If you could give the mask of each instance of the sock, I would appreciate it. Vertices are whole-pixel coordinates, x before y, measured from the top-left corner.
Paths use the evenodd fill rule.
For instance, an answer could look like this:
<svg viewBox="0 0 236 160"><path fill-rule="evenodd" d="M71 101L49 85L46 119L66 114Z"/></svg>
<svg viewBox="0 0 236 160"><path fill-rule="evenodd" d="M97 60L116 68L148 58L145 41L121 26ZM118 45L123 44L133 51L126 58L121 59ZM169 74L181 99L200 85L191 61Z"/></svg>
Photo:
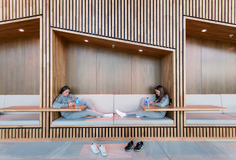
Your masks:
<svg viewBox="0 0 236 160"><path fill-rule="evenodd" d="M127 116L126 115L126 113L122 112L117 109L116 108L116 113L121 117Z"/></svg>

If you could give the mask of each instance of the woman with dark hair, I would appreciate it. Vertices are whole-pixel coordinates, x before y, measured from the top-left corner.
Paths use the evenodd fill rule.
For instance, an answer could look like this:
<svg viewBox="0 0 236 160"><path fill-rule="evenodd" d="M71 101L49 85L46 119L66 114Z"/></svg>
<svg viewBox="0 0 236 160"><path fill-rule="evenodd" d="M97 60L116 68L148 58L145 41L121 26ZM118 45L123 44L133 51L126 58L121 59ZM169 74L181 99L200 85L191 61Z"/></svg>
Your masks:
<svg viewBox="0 0 236 160"><path fill-rule="evenodd" d="M155 101L150 101L150 105L161 107L164 107L169 105L169 96L166 90L162 85L159 85L155 87L156 99ZM135 113L125 113L118 110L116 110L116 113L122 117L127 116L133 116L140 117L157 118L161 118L165 117L166 113L166 111L156 111L146 112L142 110L138 111L134 114ZM143 98L140 105L145 105L145 98Z"/></svg>
<svg viewBox="0 0 236 160"><path fill-rule="evenodd" d="M62 116L63 117L67 119L76 119L88 116L101 117L113 117L113 114L104 114L96 111L94 106L86 99L82 99L81 101L80 99L79 105L86 105L87 107L88 108L82 111L76 111L60 112ZM71 106L75 105L75 103L76 97L71 94L70 93L70 88L67 86L63 86L61 90L59 95L58 96L55 100L53 104L53 108L59 108Z"/></svg>

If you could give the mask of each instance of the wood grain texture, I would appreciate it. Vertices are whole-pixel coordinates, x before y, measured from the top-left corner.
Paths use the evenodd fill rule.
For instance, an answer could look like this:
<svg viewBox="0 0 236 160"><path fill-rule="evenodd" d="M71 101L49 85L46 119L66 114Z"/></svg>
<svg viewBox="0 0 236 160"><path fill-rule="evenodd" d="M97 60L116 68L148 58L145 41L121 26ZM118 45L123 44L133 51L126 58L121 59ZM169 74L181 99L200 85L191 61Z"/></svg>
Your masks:
<svg viewBox="0 0 236 160"><path fill-rule="evenodd" d="M236 93L235 83L236 75L234 71L236 66L235 64L236 60L236 51L234 47L234 43L225 42L219 41L208 40L196 37L188 36L186 46L186 73L187 81L186 79L187 88L187 94L232 94Z"/></svg>
<svg viewBox="0 0 236 160"><path fill-rule="evenodd" d="M0 21L5 21L14 19L18 19L20 18L36 16L42 14L43 10L42 9L42 2L39 0L2 0L0 2Z"/></svg>
<svg viewBox="0 0 236 160"><path fill-rule="evenodd" d="M55 35L55 34L52 30L51 35L52 33L52 39L51 58L51 78L52 76L51 83L52 87L51 98L51 103L50 105L51 107L55 99L59 94L62 87L66 85L66 81L65 77L66 73L66 66L65 57L66 59L65 52L65 48L64 43L65 43L62 39ZM55 112L51 113L52 116L51 121L54 120L60 116L59 112Z"/></svg>
<svg viewBox="0 0 236 160"><path fill-rule="evenodd" d="M92 1L74 0L67 1L65 0L56 1L51 0L51 21L57 23L51 23L52 26L92 34L97 34L102 36L120 39L126 39L132 41L148 44L154 44L160 46L172 47L173 45L168 41L174 42L174 35L168 33L173 33L171 30L175 29L175 24L169 22L172 22L174 18L174 12L175 4L170 0L164 2L161 0L139 0L135 1L131 0L117 0L113 1L109 0L103 1L96 0ZM153 23L158 15L158 17L161 18L161 22L157 24L160 21L156 21L156 24ZM77 24L77 27L74 27L74 24ZM160 12L157 8L157 7L161 9ZM74 8L72 7L77 6Z"/></svg>
<svg viewBox="0 0 236 160"><path fill-rule="evenodd" d="M166 49L170 48L175 50L174 57L174 75L175 73L174 85L175 105L180 106L184 103L185 87L185 75L183 71L186 69L194 70L189 76L203 80L195 83L189 82L190 80L188 76L186 83L194 87L190 93L203 93L197 86L204 86L205 93L235 93L234 88L228 86L234 86L235 75L230 73L235 70L234 65L227 64L235 64L234 51L226 50L230 45L225 42L229 33L235 30L227 27L219 30L218 25L222 25L231 26L235 25L235 0L178 0L174 1L154 0L91 0L87 1L81 0L46 0L42 1L38 0L20 0L16 1L12 0L0 0L0 24L7 23L16 19L21 20L25 17L34 17L38 15L43 15L43 21L40 38L40 42L42 45L42 54L43 69L41 85L43 85L43 90L40 90L44 107L50 107L51 103L52 95L57 96L57 91L53 90L50 81L52 80L50 67L52 66L51 57L51 43L53 35L50 32L50 27L60 28L66 30L71 30L91 36L95 35L108 38L108 41L113 43L115 39L142 45L155 46L160 46ZM138 140L153 140L181 138L186 137L196 140L204 138L213 139L218 137L224 139L224 138L235 139L235 126L216 126L212 127L202 126L194 126L188 127L184 126L185 122L184 112L175 112L176 120L175 118L176 127L121 127L65 128L50 128L49 114L43 112L43 128L9 128L0 130L0 138L9 140L17 138L34 140L47 137L67 140L71 138L71 129L73 133L72 137L77 140L130 140L130 138ZM200 43L195 40L191 44L192 50L187 48L188 51L194 52L192 55L197 62L191 60L193 65L184 66L185 48L182 48L185 40L184 33L185 26L183 21L185 17L190 17L201 21L206 20L211 21L210 25L204 23L194 25L188 36L192 37L202 36L202 33L196 33L195 30L203 26L208 27L210 35L204 39L224 41L223 45L220 43L215 43L203 41L209 46L201 49L204 55L200 57L197 53L199 49L195 44ZM195 73L199 71L195 66L201 59L205 61L202 64L201 76ZM224 73L220 76L212 69L216 66L220 74L224 69L230 72ZM1 65L0 69L5 66L12 62L5 58ZM217 54L221 61L221 66L214 64L220 60L212 57ZM3 46L0 46L2 55L8 54ZM224 86L224 89L217 87L217 91L210 88L217 86ZM14 39L15 34L4 37ZM75 53L75 50L66 46L65 48ZM130 48L124 48L124 50L118 52L126 52ZM12 49L9 54L13 54L16 50ZM161 61L162 56L154 58ZM62 79L59 78L57 82L61 84ZM229 40L230 44L235 39L233 38ZM123 53L121 53L118 59L123 57ZM189 58L185 56L187 65ZM144 55L144 57L151 57L151 55ZM103 63L107 57L103 56ZM15 66L22 66L19 62ZM109 43L104 43L108 46L112 45ZM7 74L1 72L5 77ZM221 54L224 49L224 56ZM21 55L19 60L23 60ZM138 65L142 66L138 60ZM211 84L210 79L214 79ZM58 84L53 83L53 87ZM226 36L222 34L227 32ZM77 39L74 43L78 43ZM16 41L13 45L17 45Z"/></svg>
<svg viewBox="0 0 236 160"><path fill-rule="evenodd" d="M0 44L0 74L1 72L0 94L7 95L21 94L25 95L30 94L34 94L39 95L40 85L39 83L40 79L40 65L39 42L39 38L37 35L36 37L24 38L19 38L12 40L2 41Z"/></svg>
<svg viewBox="0 0 236 160"><path fill-rule="evenodd" d="M63 42L66 49L65 58L66 72L65 77L67 85L72 86L72 93L77 94L130 94L138 94L153 93L153 88L157 85L163 83L161 82L168 84L168 88L172 93L174 98L174 67L173 54L171 54L170 58L163 58L164 62L158 57L165 57L171 53L171 50L163 50L156 47L151 47L140 45L141 48L145 49L144 53L139 54L136 50L137 45L133 43L128 43L121 41L117 41L111 42L107 39L94 36L86 36L83 34L55 29L54 28L57 39L65 39L68 41ZM103 46L108 43L116 44L114 48L106 46ZM124 48L130 48L125 52ZM84 42L85 38L88 42ZM162 76L166 76L161 80Z"/></svg>

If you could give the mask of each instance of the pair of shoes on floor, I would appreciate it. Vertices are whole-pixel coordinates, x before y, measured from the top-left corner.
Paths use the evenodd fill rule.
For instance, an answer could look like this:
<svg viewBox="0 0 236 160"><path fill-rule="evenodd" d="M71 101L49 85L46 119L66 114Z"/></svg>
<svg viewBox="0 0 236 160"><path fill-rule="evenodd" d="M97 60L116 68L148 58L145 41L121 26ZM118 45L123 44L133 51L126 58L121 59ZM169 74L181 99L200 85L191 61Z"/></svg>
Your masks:
<svg viewBox="0 0 236 160"><path fill-rule="evenodd" d="M99 146L98 148L96 143L92 143L90 149L91 147L91 151L95 154L99 154L99 151L103 157L106 157L107 155L106 149L105 149L104 145L99 145Z"/></svg>
<svg viewBox="0 0 236 160"><path fill-rule="evenodd" d="M144 145L142 141L138 142L134 148L134 142L132 141L130 141L125 148L125 151L128 152L132 150L133 148L135 152L140 152L144 147Z"/></svg>

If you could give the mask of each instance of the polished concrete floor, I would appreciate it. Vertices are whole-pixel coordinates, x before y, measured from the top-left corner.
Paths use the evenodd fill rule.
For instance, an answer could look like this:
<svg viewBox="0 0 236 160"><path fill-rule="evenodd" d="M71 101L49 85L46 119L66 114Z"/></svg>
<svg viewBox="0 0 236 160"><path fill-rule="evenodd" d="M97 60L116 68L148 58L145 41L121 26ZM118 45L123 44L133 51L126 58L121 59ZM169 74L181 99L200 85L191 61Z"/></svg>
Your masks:
<svg viewBox="0 0 236 160"><path fill-rule="evenodd" d="M132 160L236 160L236 141L154 141L144 141L144 149L139 152L134 152L133 150L129 152L125 152L124 148L129 141L113 142L115 141L100 141L95 143L104 145L106 149L108 156L106 157L102 157L101 154L96 155L91 152L90 147L91 142L0 142L0 160L19 160L17 159L36 160L44 159L53 160L71 160L79 160L102 159Z"/></svg>

